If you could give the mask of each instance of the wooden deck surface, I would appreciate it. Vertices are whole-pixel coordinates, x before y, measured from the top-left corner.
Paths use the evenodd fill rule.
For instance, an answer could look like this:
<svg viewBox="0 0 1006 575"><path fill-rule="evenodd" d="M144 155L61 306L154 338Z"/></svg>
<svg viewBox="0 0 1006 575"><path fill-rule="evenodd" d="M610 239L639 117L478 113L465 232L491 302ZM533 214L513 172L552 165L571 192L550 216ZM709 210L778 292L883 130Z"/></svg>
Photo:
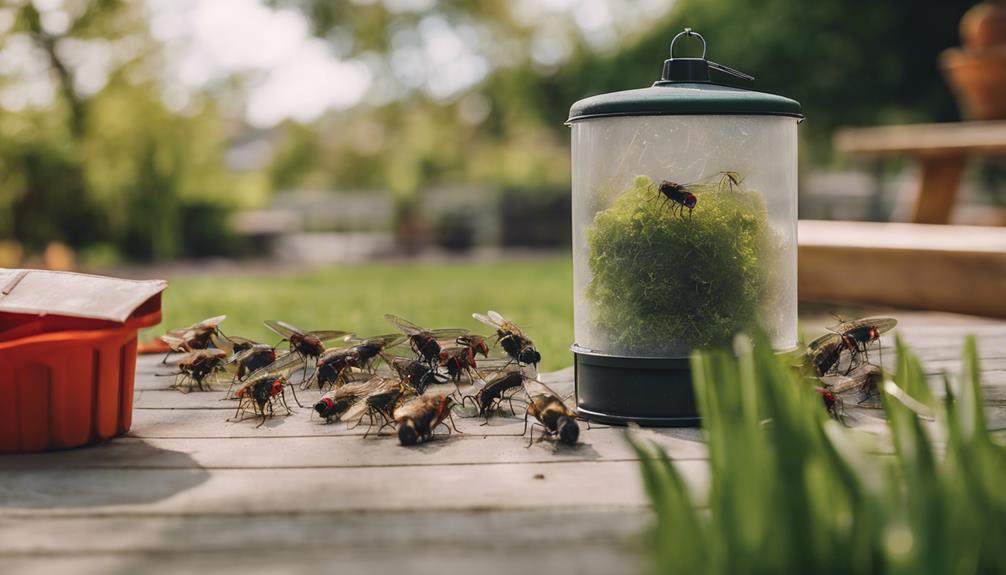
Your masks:
<svg viewBox="0 0 1006 575"><path fill-rule="evenodd" d="M642 564L642 533L650 519L635 460L621 429L595 425L581 434L582 443L571 449L543 441L525 449L521 418L498 418L484 428L477 419L456 419L463 435L446 436L416 448L401 448L393 436L363 438L363 429L347 430L343 424L323 425L304 408L256 429L254 421L228 422L234 408L219 392L183 394L165 389L166 379L153 377L159 358L139 358L133 427L129 435L98 446L56 453L0 457L0 573L154 573L206 571L244 573L315 573L321 570L343 573L581 573L613 574L638 572ZM950 314L898 313L901 334L923 358L928 373L956 372L962 337L970 332L979 336L992 427L1006 425L1006 322ZM692 485L701 490L707 481L706 450L700 429L645 430L668 450ZM882 412L848 406L849 425L883 432ZM561 393L572 391L570 369L543 378ZM813 334L830 321L806 320L803 329ZM885 364L895 359L889 348L884 350Z"/></svg>

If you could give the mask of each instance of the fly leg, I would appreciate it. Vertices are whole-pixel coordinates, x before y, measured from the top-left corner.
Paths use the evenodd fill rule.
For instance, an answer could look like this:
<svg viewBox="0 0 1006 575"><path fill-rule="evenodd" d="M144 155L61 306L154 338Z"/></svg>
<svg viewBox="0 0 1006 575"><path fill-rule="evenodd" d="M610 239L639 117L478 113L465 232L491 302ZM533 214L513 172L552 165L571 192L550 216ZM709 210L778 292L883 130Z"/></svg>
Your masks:
<svg viewBox="0 0 1006 575"><path fill-rule="evenodd" d="M362 424L362 421L364 417L368 415L369 411L365 411L363 414L362 413L356 423L351 426L347 426L347 430L351 430L356 428Z"/></svg>
<svg viewBox="0 0 1006 575"><path fill-rule="evenodd" d="M474 385L477 380L475 378L476 375L478 380L485 381L485 375L476 367L469 367L469 374L470 382ZM475 376L471 373L474 372Z"/></svg>
<svg viewBox="0 0 1006 575"><path fill-rule="evenodd" d="M304 406L300 403L298 398L297 398L294 385L289 385L292 394L296 404L300 407L303 408ZM285 385L284 388L286 387Z"/></svg>
<svg viewBox="0 0 1006 575"><path fill-rule="evenodd" d="M541 441L545 437L545 433L547 430L545 427L538 423L533 423L530 428L529 442L526 448L530 448L535 441L533 432L536 427L542 430L537 441Z"/></svg>
<svg viewBox="0 0 1006 575"><path fill-rule="evenodd" d="M574 418L578 421L582 421L586 423L587 427L588 430L592 429L591 424L591 420L580 416L576 416L578 417ZM604 427L600 427L597 429L610 429L611 426L602 426Z"/></svg>
<svg viewBox="0 0 1006 575"><path fill-rule="evenodd" d="M374 423L374 415L372 410L371 410L367 412L367 414L369 418L369 424L367 430L365 431L364 438L368 437L369 433L373 427Z"/></svg>
<svg viewBox="0 0 1006 575"><path fill-rule="evenodd" d="M448 411L448 419L450 422L450 427L452 427L454 431L460 434L464 433L457 429L454 421L452 415L452 411Z"/></svg>
<svg viewBox="0 0 1006 575"><path fill-rule="evenodd" d="M241 413L243 406L244 402L244 398L239 398L239 402L234 417L234 421L240 421L237 416Z"/></svg>
<svg viewBox="0 0 1006 575"><path fill-rule="evenodd" d="M474 407L478 408L478 403L474 395L470 395L466 396L463 396L460 405L461 409L466 409L466 404L469 399L472 400Z"/></svg>
<svg viewBox="0 0 1006 575"><path fill-rule="evenodd" d="M235 378L233 378L225 393L225 396L220 400L232 399L231 395L233 388L237 382L235 374Z"/></svg>
<svg viewBox="0 0 1006 575"><path fill-rule="evenodd" d="M281 389L280 396L280 401L283 407L285 408L288 415L293 413L292 409L289 406L286 400L285 395L285 389Z"/></svg>
<svg viewBox="0 0 1006 575"><path fill-rule="evenodd" d="M256 427L256 429L260 428L266 422L267 416L266 418L265 408L261 406L260 413L261 420L260 422Z"/></svg>
<svg viewBox="0 0 1006 575"><path fill-rule="evenodd" d="M380 436L384 428L388 426L393 424L384 412L378 412L379 417L382 421L376 432L376 435Z"/></svg>

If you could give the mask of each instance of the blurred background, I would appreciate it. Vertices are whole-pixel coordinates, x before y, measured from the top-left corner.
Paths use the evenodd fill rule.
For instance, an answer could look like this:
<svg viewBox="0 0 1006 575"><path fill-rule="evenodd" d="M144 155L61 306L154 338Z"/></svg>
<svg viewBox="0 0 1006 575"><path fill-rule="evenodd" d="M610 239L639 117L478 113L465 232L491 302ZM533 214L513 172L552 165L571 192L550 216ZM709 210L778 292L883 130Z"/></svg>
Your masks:
<svg viewBox="0 0 1006 575"><path fill-rule="evenodd" d="M877 163L837 152L832 141L838 127L957 121L965 118L939 64L941 52L962 44L958 23L974 2L935 0L514 0L134 0L7 0L0 10L0 266L88 270L121 275L182 277L175 291L186 320L213 310L193 293L223 286L205 274L316 277L317 281L346 281L340 264L387 260L389 267L407 261L551 261L559 316L569 311L569 135L564 123L571 103L590 94L647 86L657 78L671 38L686 24L705 34L711 59L757 76L755 88L799 99L807 117L801 128L801 218L852 220L906 220L919 168L907 157ZM968 163L953 218L958 223L999 224L1006 197L1004 161L987 156ZM410 293L467 272L427 270L432 275L411 283ZM533 266L506 279L532 290L542 270Z"/></svg>

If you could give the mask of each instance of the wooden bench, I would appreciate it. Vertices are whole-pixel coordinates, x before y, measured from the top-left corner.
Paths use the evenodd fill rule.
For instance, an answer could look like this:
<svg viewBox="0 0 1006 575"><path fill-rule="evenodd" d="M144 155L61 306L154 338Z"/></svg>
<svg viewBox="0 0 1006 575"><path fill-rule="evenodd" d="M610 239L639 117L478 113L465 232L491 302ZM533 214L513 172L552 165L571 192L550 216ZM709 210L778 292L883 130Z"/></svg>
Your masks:
<svg viewBox="0 0 1006 575"><path fill-rule="evenodd" d="M1006 228L998 227L800 220L799 225L799 297L807 301L843 301L963 313L1006 318Z"/></svg>
<svg viewBox="0 0 1006 575"><path fill-rule="evenodd" d="M949 222L951 212L957 193L959 181L967 158L983 156L1006 156L1006 121L990 122L969 122L889 126L866 128L848 128L839 130L834 137L835 148L843 152L879 159L892 156L914 156L921 162L921 179L912 215L912 222L944 224Z"/></svg>

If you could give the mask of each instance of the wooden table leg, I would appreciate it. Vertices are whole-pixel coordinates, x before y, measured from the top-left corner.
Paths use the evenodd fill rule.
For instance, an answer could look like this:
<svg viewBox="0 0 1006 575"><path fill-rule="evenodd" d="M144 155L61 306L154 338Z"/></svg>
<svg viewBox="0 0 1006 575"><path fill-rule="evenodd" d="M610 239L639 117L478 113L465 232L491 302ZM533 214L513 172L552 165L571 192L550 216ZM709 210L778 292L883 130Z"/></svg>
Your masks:
<svg viewBox="0 0 1006 575"><path fill-rule="evenodd" d="M938 157L921 158L922 171L918 194L916 198L911 221L915 223L945 224L949 223L950 216L957 193L960 179L964 166L964 156L942 156Z"/></svg>

